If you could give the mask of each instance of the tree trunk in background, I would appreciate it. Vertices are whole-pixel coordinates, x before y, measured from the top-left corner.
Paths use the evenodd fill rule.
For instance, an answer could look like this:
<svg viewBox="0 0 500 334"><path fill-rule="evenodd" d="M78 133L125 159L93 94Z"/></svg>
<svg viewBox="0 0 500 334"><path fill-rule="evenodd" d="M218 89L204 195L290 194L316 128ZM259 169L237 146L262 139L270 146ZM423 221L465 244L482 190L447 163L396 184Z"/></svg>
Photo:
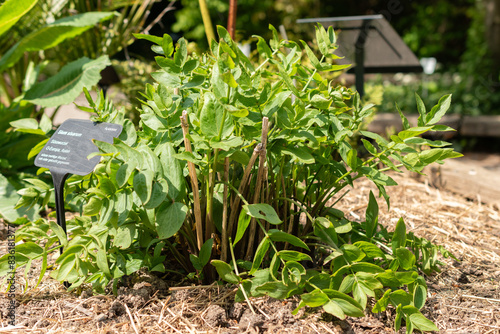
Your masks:
<svg viewBox="0 0 500 334"><path fill-rule="evenodd" d="M493 88L498 91L500 88L499 84L500 78L500 0L485 0L486 8L486 38L491 57L492 57L492 72Z"/></svg>

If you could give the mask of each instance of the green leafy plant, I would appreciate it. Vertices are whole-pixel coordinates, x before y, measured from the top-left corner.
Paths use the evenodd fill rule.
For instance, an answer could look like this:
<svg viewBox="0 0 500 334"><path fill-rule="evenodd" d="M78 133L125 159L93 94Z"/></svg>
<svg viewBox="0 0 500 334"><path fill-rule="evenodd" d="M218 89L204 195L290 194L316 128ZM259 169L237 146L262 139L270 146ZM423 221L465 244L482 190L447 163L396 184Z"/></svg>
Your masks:
<svg viewBox="0 0 500 334"><path fill-rule="evenodd" d="M403 219L391 233L378 222L378 204L374 194L370 193L365 222L350 222L329 200L339 202L356 179L371 179L389 205L385 187L397 184L386 172L405 169L420 173L426 165L460 156L443 142L424 139L419 136L429 131L451 131L449 127L437 124L450 106L451 96L445 96L428 112L417 95L419 118L417 127L411 127L402 113L403 131L387 139L362 129L364 120L372 114L372 105L361 106L358 94L342 86L335 86L319 73L342 70L347 66L335 64L335 32L318 25L316 29L319 58L306 43L281 40L271 25L272 38L269 43L257 36L258 63L249 60L231 39L224 28L218 27L219 41L211 43L211 54L188 54L186 41L181 38L175 48L170 36L136 35L153 42L160 70L151 74L156 84L144 87L139 130L100 95L95 103L88 95L90 110L97 112L96 120L123 124L124 130L113 144L95 141L104 159L90 176L74 176L68 180L67 191L81 215L68 222L69 242L55 223L48 227L64 247L52 277L71 283L70 290L89 282L98 291L103 291L111 281L117 287L120 277L134 273L141 267L160 272L174 271L202 281L213 281L217 274L224 280L239 286L238 300L248 300L252 296L268 295L278 299L300 294L300 307L319 307L339 318L364 315L369 297L376 299L372 312L381 312L391 304L396 308L396 330L405 319L407 330L436 330L436 326L419 312L425 302L426 284L419 272L432 273L439 264L433 257L438 247L407 233ZM32 205L47 197L51 190L41 183L26 191L17 206ZM17 239L37 243L32 233L20 233ZM19 267L30 266L30 256L18 262ZM37 248L37 257L45 253ZM33 228L29 223L22 231Z"/></svg>

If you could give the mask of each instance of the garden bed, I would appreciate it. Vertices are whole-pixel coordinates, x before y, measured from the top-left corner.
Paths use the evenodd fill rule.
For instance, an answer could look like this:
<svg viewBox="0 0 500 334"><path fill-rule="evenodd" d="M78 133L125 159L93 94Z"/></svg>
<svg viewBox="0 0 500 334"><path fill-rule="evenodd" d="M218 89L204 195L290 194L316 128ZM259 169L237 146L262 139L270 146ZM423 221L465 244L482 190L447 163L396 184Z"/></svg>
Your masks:
<svg viewBox="0 0 500 334"><path fill-rule="evenodd" d="M117 298L111 294L94 296L87 290L80 295L66 292L58 282L50 278L47 273L39 287L17 295L19 303L16 315L16 329L0 328L0 332L11 333L225 333L391 333L395 309L389 308L385 313L358 318L349 318L343 321L337 320L328 314L308 309L293 317L290 312L298 305L298 299L279 301L268 298L251 299L257 314L252 314L245 304L234 303L235 286L199 286L166 277L162 280L146 273L124 281L124 286L119 288ZM418 237L425 237L437 244L443 245L458 258L460 262L448 259L441 273L427 278L428 286L428 300L422 313L437 324L442 333L498 333L500 329L500 222L499 208L469 200L459 195L436 189L407 175L391 175L400 186L387 188L391 201L391 209L388 213L384 202L380 200L380 222L391 229L400 217L404 217L409 232L413 231ZM368 200L369 189L376 190L368 180L359 180L351 191L336 205L353 220L362 221ZM6 327L6 296L3 292L0 298L1 327ZM37 277L35 272L30 272L30 286L35 286ZM24 283L20 272L16 282L18 291ZM6 242L2 241L2 254L6 248Z"/></svg>

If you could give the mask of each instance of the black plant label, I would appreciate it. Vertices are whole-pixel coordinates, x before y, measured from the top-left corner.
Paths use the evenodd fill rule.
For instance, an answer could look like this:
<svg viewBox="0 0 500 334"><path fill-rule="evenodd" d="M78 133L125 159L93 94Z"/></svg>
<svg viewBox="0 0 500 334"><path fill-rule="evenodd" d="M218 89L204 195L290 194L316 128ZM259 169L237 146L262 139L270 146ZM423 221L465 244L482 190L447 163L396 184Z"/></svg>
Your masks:
<svg viewBox="0 0 500 334"><path fill-rule="evenodd" d="M97 140L112 143L114 137L118 137L122 130L122 125L101 122L101 123L88 120L72 119L68 119L59 127L35 159L35 166L48 168L51 172L55 172L63 174L68 173L80 175L86 175L91 173L100 160L100 156L95 156L89 159L89 155L99 151L97 147L92 140Z"/></svg>

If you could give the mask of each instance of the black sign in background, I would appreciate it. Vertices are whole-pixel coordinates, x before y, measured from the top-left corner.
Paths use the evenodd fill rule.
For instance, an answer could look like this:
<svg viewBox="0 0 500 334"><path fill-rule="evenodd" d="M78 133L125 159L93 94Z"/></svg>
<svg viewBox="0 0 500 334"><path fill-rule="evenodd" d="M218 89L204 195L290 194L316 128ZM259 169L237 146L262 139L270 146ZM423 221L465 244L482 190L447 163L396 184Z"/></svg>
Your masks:
<svg viewBox="0 0 500 334"><path fill-rule="evenodd" d="M122 126L117 124L107 123L98 123L87 120L69 119L62 124L37 156L35 160L35 165L39 167L45 167L50 169L51 173L68 173L80 175L86 175L90 173L100 161L100 157L96 156L88 160L87 156L92 153L99 151L92 141L93 139L113 143L113 137L118 137L122 130Z"/></svg>
<svg viewBox="0 0 500 334"><path fill-rule="evenodd" d="M64 203L64 184L69 174L86 175L91 173L100 160L101 156L96 156L90 159L87 158L89 154L100 151L91 140L97 140L112 143L114 137L118 137L122 130L122 126L117 124L107 123L98 123L87 120L69 119L64 122L57 130L37 156L35 160L35 165L39 167L44 167L50 170L53 180L55 192L56 216L57 222L66 234L66 227ZM63 250L61 247L60 251L62 255ZM66 281L64 286L69 286Z"/></svg>

